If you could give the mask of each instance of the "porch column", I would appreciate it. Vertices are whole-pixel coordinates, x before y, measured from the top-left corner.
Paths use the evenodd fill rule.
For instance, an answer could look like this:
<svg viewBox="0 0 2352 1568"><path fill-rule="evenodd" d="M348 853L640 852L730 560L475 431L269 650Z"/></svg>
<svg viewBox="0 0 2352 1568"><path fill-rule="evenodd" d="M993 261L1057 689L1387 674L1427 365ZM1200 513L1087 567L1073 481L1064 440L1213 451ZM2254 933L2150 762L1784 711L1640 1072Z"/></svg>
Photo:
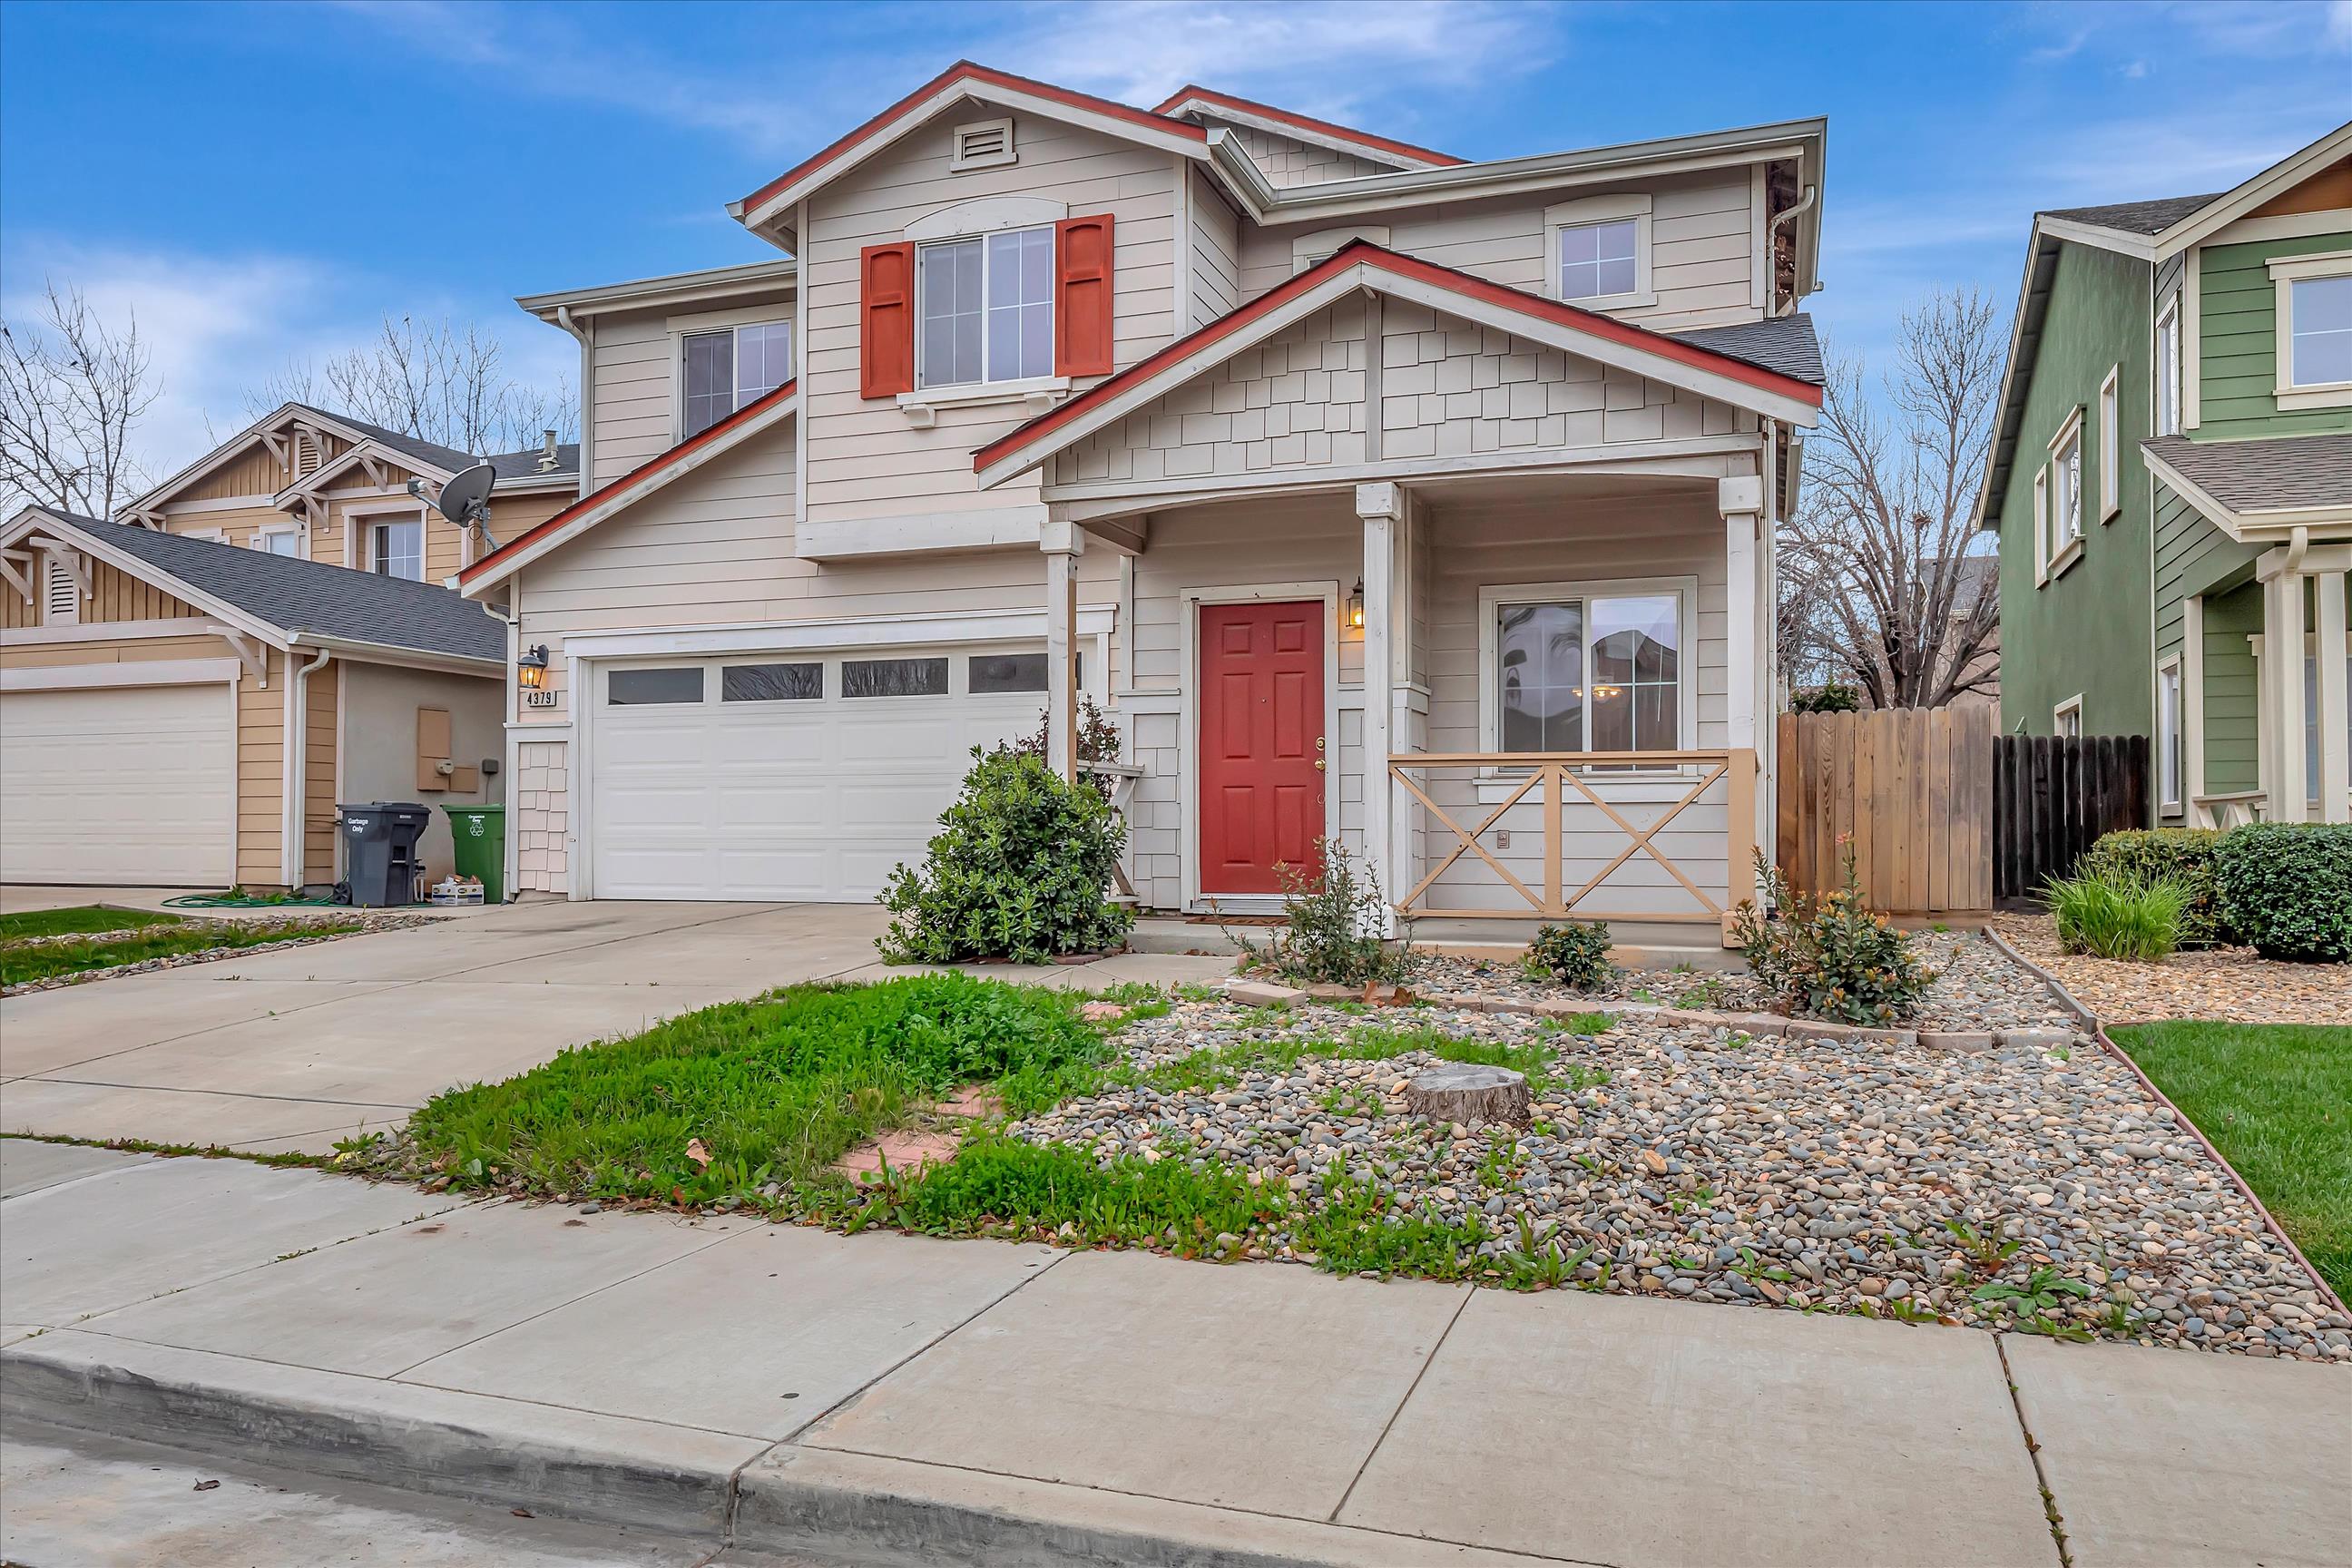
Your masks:
<svg viewBox="0 0 2352 1568"><path fill-rule="evenodd" d="M1051 519L1041 527L1041 546L1045 555L1047 702L1047 762L1056 774L1068 783L1076 779L1076 690L1075 645L1076 577L1076 560L1084 552L1085 533L1074 523Z"/></svg>
<svg viewBox="0 0 2352 1568"><path fill-rule="evenodd" d="M2331 570L2313 576L2316 600L2315 623L2317 679L2317 719L2319 747L2319 821L2335 822L2352 820L2352 805L2347 805L2347 788L2352 786L2352 758L2347 758L2347 574Z"/></svg>
<svg viewBox="0 0 2352 1568"><path fill-rule="evenodd" d="M2288 552L2279 550L2265 557L2260 569L2264 591L2263 658L2273 720L2271 730L2270 820L2298 823L2306 820L2308 794L2305 748L2305 710L2304 675L2305 612L2302 573L2288 568Z"/></svg>
<svg viewBox="0 0 2352 1568"><path fill-rule="evenodd" d="M2202 595L2186 596L2181 602L2181 648L2180 662L2183 822L2189 827L2212 826L2209 812L2198 801L2206 793L2204 758L2204 600Z"/></svg>
<svg viewBox="0 0 2352 1568"><path fill-rule="evenodd" d="M1727 747L1735 753L1730 762L1733 773L1727 796L1727 810L1746 818L1745 833L1735 823L1727 839L1727 889L1728 907L1758 896L1750 848L1762 840L1761 805L1769 793L1758 789L1754 771L1759 744L1759 716L1766 708L1761 693L1770 672L1765 668L1767 644L1759 628L1770 623L1760 614L1762 580L1759 535L1765 505L1765 479L1758 475L1718 479L1718 505L1725 525L1727 595ZM1696 640L1685 657L1696 658Z"/></svg>
<svg viewBox="0 0 2352 1568"><path fill-rule="evenodd" d="M1392 900L1405 886L1395 879L1391 826L1394 819L1389 763L1391 746L1393 680L1391 664L1395 541L1404 500L1398 485L1384 482L1361 484L1356 488L1356 508L1363 530L1363 593L1364 615L1361 790L1364 851L1384 900L1384 933L1392 927Z"/></svg>

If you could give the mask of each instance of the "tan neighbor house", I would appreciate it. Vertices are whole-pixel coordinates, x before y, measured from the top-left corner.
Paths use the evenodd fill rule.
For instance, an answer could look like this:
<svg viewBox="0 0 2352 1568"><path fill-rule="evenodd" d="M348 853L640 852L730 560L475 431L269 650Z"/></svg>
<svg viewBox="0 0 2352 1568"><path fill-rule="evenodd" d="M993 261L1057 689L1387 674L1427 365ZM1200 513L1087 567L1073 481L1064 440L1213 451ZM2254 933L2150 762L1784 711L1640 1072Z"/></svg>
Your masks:
<svg viewBox="0 0 2352 1568"><path fill-rule="evenodd" d="M297 404L286 405L132 503L120 521L28 507L0 532L0 881L266 889L330 885L343 876L333 808L343 800L478 801L502 798L501 690L508 655L504 626L439 584L469 559L472 543L405 490L412 477L435 489L477 458ZM499 456L491 528L528 529L576 494L576 447ZM422 847L428 869L451 869L448 830L437 813Z"/></svg>
<svg viewBox="0 0 2352 1568"><path fill-rule="evenodd" d="M1149 111L967 65L955 68L732 208L791 258L523 300L582 343L584 496L461 574L462 591L516 616L520 647L547 649L545 687L511 695L519 884L574 898L867 900L923 844L977 745L1031 731L1049 708L1057 763L1069 766L1071 693L1099 702L1119 730L1131 880L1150 909L1263 909L1326 832L1368 852L1394 902L1413 914L1607 916L1712 942L1764 811L1756 749L1768 741L1772 526L1799 482L1794 442L1817 416L1822 368L1809 320L1825 129L1814 121L1479 164L1196 89Z"/></svg>

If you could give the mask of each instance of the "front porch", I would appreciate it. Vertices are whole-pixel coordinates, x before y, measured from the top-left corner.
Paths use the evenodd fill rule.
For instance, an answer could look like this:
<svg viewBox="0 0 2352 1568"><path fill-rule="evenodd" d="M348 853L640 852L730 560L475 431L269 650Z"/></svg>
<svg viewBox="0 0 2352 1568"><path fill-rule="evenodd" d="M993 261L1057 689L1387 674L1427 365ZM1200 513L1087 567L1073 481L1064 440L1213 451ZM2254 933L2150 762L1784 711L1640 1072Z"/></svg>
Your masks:
<svg viewBox="0 0 2352 1568"><path fill-rule="evenodd" d="M2160 661L2158 672L2158 789L2163 815L2191 826L2230 827L2247 821L2352 822L2352 641L2347 641L2347 573L2352 573L2352 542L2305 542L2267 549L2220 584L2182 600L2179 653Z"/></svg>
<svg viewBox="0 0 2352 1568"><path fill-rule="evenodd" d="M1770 660L1765 485L1748 452L1536 474L1433 476L1414 481L1307 486L1060 524L1047 540L1048 577L1067 584L1082 552L1108 549L1124 555L1109 690L1129 766L1129 879L1145 910L1258 914L1280 908L1278 863L1304 865L1327 834L1365 861L1394 915L1423 936L1516 943L1542 921L1607 920L1621 942L1669 953L1721 948L1730 911L1752 891L1751 856L1769 815L1757 728ZM1066 653L1069 594L1047 595L1054 757L1063 765L1076 661Z"/></svg>

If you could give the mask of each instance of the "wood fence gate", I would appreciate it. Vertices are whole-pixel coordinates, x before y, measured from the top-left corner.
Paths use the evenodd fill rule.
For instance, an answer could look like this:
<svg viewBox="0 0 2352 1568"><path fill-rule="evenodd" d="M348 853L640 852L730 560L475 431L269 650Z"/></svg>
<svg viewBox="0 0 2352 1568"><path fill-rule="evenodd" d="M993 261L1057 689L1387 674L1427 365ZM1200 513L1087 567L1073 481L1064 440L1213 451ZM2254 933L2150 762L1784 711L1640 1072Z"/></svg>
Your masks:
<svg viewBox="0 0 2352 1568"><path fill-rule="evenodd" d="M2039 894L2049 877L2070 875L2080 857L2104 834L2148 825L2149 742L2143 736L2045 737L2009 735L1995 738L1994 779L1995 893L2002 899Z"/></svg>
<svg viewBox="0 0 2352 1568"><path fill-rule="evenodd" d="M1843 850L1853 854L1858 880L1872 909L1901 916L1960 918L1988 914L1993 905L1993 808L1994 719L1990 709L1783 714L1778 720L1777 865L1793 889L1820 894L1842 886Z"/></svg>

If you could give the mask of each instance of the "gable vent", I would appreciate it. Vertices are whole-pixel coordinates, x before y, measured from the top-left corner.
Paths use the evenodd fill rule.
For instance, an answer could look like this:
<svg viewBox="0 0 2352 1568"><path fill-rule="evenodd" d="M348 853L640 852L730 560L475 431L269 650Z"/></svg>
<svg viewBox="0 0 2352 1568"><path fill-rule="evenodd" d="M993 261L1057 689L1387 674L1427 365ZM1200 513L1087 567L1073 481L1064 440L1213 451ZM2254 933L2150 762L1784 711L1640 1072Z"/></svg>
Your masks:
<svg viewBox="0 0 2352 1568"><path fill-rule="evenodd" d="M1010 164L1016 162L1013 120L1006 118L961 125L954 128L950 171L959 172Z"/></svg>
<svg viewBox="0 0 2352 1568"><path fill-rule="evenodd" d="M50 626L78 624L79 595L78 583L70 563L53 554L44 557L44 621Z"/></svg>
<svg viewBox="0 0 2352 1568"><path fill-rule="evenodd" d="M293 477L298 480L314 472L323 464L323 451L316 433L299 427L293 434L291 458Z"/></svg>

